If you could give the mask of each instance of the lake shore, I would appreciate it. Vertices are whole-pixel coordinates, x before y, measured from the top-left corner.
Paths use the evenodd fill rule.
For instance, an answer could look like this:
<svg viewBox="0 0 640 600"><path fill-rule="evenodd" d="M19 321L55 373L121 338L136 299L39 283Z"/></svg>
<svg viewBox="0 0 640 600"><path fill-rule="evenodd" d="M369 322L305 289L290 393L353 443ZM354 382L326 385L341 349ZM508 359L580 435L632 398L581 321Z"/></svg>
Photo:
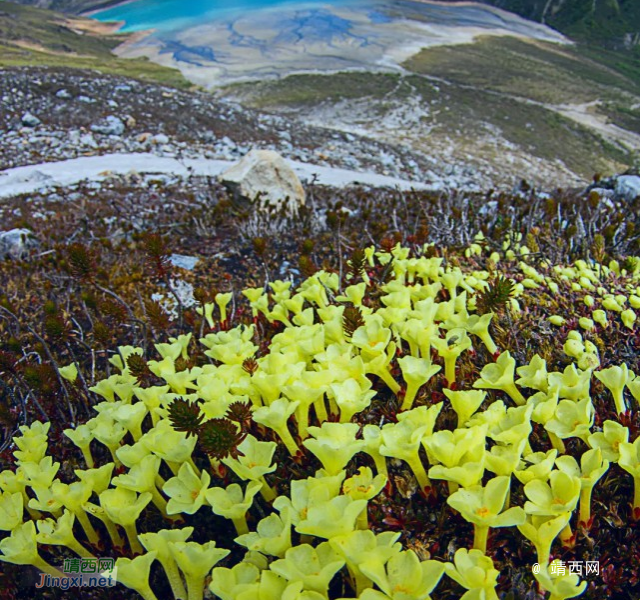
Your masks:
<svg viewBox="0 0 640 600"><path fill-rule="evenodd" d="M104 4L98 8L83 12L78 16L89 18L94 18L94 16L108 9L112 9L129 4L131 4L140 1L138 0L117 0L113 2L108 2ZM120 28L126 23L118 21L116 22L121 23Z"/></svg>

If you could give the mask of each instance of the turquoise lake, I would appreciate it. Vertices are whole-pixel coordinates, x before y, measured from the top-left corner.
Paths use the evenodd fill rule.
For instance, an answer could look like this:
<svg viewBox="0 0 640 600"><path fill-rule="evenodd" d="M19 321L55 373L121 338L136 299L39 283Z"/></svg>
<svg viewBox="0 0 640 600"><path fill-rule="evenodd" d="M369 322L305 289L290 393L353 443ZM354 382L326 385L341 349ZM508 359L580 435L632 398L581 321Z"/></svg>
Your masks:
<svg viewBox="0 0 640 600"><path fill-rule="evenodd" d="M307 0L303 2L296 0L188 0L137 0L94 13L92 17L101 21L122 21L126 23L119 31L128 32L151 29L165 32L180 29L204 22L229 19L247 13L271 9L310 8L316 6L350 6L371 4L363 0L345 0L332 2L325 0Z"/></svg>

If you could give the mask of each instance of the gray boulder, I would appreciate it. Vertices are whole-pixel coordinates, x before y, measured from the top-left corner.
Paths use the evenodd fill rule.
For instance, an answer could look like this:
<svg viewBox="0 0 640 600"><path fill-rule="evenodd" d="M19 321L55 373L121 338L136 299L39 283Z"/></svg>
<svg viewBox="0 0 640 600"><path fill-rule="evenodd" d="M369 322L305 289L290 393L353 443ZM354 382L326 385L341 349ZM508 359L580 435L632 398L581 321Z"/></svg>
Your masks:
<svg viewBox="0 0 640 600"><path fill-rule="evenodd" d="M31 113L27 112L22 116L21 121L22 125L29 127L35 127L41 124L41 120Z"/></svg>
<svg viewBox="0 0 640 600"><path fill-rule="evenodd" d="M91 131L105 135L122 135L125 130L125 126L122 120L117 117L110 115L105 118L102 122L91 126Z"/></svg>
<svg viewBox="0 0 640 600"><path fill-rule="evenodd" d="M26 255L31 248L37 246L37 241L32 237L33 235L31 231L27 229L12 229L12 230L0 232L0 260L4 260L5 258L20 259Z"/></svg>
<svg viewBox="0 0 640 600"><path fill-rule="evenodd" d="M252 150L237 163L219 175L219 179L231 192L236 200L244 201L253 204L258 202L257 207L261 209L272 208L278 210L282 209L290 215L296 215L299 207L305 205L305 192L297 175L281 155L274 151L260 150Z"/></svg>

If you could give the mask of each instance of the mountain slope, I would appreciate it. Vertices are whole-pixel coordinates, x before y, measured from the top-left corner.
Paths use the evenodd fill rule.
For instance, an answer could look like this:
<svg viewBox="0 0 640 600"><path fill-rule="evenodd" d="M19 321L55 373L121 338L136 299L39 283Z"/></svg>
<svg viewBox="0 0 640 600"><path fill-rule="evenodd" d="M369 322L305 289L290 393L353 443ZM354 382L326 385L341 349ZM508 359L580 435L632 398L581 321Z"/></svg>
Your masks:
<svg viewBox="0 0 640 600"><path fill-rule="evenodd" d="M472 164L480 177L504 182L518 174L538 184L553 178L568 185L599 172L610 173L622 171L631 166L640 147L640 79L627 76L583 55L580 49L509 38L487 38L473 44L427 48L404 63L405 73L297 75L277 80L233 85L219 92L245 105L297 118L309 124L328 124L335 128L406 146L424 153L436 161Z"/></svg>
<svg viewBox="0 0 640 600"><path fill-rule="evenodd" d="M640 45L640 3L636 0L480 0L483 2L519 14L525 18L547 24L572 38L591 42L618 49L631 49Z"/></svg>

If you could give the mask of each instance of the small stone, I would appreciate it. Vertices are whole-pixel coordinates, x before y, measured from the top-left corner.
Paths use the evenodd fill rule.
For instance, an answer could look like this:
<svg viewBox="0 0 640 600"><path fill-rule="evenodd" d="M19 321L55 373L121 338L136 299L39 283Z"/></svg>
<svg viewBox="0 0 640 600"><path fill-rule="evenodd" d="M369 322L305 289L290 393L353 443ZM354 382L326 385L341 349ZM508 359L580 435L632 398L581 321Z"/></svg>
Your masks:
<svg viewBox="0 0 640 600"><path fill-rule="evenodd" d="M23 126L30 127L35 127L41 124L41 120L31 113L27 112L22 115L21 122Z"/></svg>
<svg viewBox="0 0 640 600"><path fill-rule="evenodd" d="M98 145L92 134L87 133L87 134L82 135L79 140L80 144L96 149Z"/></svg>
<svg viewBox="0 0 640 600"><path fill-rule="evenodd" d="M180 268L190 271L194 269L200 259L191 256L176 254L172 254L169 258L170 263L174 266Z"/></svg>
<svg viewBox="0 0 640 600"><path fill-rule="evenodd" d="M69 99L72 97L70 93L65 89L61 89L56 93L56 97L60 99Z"/></svg>
<svg viewBox="0 0 640 600"><path fill-rule="evenodd" d="M90 126L92 131L106 135L123 135L125 128L125 124L117 117L110 115L105 118L101 123Z"/></svg>
<svg viewBox="0 0 640 600"><path fill-rule="evenodd" d="M151 139L152 142L157 145L164 145L169 143L169 138L167 135L163 134L155 134Z"/></svg>

